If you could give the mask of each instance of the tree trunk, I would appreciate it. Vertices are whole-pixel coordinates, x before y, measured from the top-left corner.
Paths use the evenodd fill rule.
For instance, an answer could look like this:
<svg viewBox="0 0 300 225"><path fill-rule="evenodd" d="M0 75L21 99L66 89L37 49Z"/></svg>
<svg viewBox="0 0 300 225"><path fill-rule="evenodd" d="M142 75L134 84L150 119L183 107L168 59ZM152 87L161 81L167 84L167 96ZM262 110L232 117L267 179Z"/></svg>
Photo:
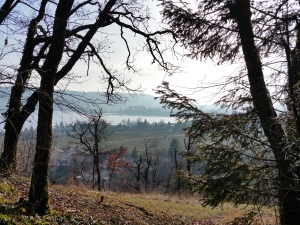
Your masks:
<svg viewBox="0 0 300 225"><path fill-rule="evenodd" d="M29 202L33 204L37 213L43 215L49 212L50 209L48 187L49 183L49 170L50 152L52 141L52 126L53 104L53 97L56 75L57 69L62 57L66 34L67 22L74 0L60 0L57 5L53 27L53 37L51 40L51 44L47 56L41 69L37 70L41 76L39 103L38 121L37 132L36 152L34 160L34 165L32 174L31 185L29 193Z"/></svg>
<svg viewBox="0 0 300 225"><path fill-rule="evenodd" d="M5 126L4 149L0 161L0 166L1 170L5 173L10 174L10 172L16 172L17 168L17 146L20 134L23 126L25 122L30 115L30 114L34 112L38 101L38 91L35 91L28 99L26 104L23 108L21 112L17 113L17 112L9 118L8 117ZM21 102L21 96L20 99ZM12 109L14 108L9 108Z"/></svg>
<svg viewBox="0 0 300 225"><path fill-rule="evenodd" d="M99 163L99 157L98 155L96 156L95 157L96 170L97 174L97 183L98 191L101 191L101 173Z"/></svg>
<svg viewBox="0 0 300 225"><path fill-rule="evenodd" d="M0 166L2 171L1 170L1 174L5 176L9 176L11 172L12 173L15 173L17 170L17 146L20 133L22 128L22 124L16 122L16 117L17 119L18 115L14 115L13 117L9 118L7 118L5 128L4 145L4 149L1 156Z"/></svg>
<svg viewBox="0 0 300 225"><path fill-rule="evenodd" d="M93 170L92 174L93 178L92 179L93 182L92 187L94 191L95 188L95 168L96 162L95 164L95 160L94 158Z"/></svg>
<svg viewBox="0 0 300 225"><path fill-rule="evenodd" d="M175 147L174 157L174 161L176 170L177 182L177 190L178 194L181 188L181 180L179 175L179 171L181 168L177 158L178 149L177 151Z"/></svg>
<svg viewBox="0 0 300 225"><path fill-rule="evenodd" d="M93 133L94 139L94 143L95 147L94 152L94 162L96 167L97 177L97 185L98 191L101 191L101 174L99 164L99 135L101 134L98 134L99 124L100 118L98 116L97 120L94 120L93 118L94 126L94 135Z"/></svg>
<svg viewBox="0 0 300 225"><path fill-rule="evenodd" d="M285 46L288 69L288 85L289 89L288 94L289 99L287 104L288 108L293 114L296 121L296 123L296 136L294 132L292 135L299 139L300 135L300 118L299 111L300 101L299 103L300 91L299 83L300 77L300 24L298 23L297 27L296 25L297 33L296 44L294 50L290 50L289 42L290 36L288 36L289 32L286 32L288 41L287 42L287 46ZM292 124L295 122L295 121L288 121Z"/></svg>
<svg viewBox="0 0 300 225"><path fill-rule="evenodd" d="M40 7L38 16L32 20L29 24L27 32L27 36L21 59L20 66L18 70L17 78L13 87L12 86L10 97L6 114L5 135L4 140L4 149L1 157L0 164L0 169L8 171L15 172L17 168L16 156L17 154L17 146L20 134L23 126L25 122L31 113L34 112L37 101L37 92L34 92L31 97L27 100L27 104L22 108L22 104L21 99L25 90L25 86L30 78L32 70L31 64L33 59L33 53L36 43L34 39L36 27L41 20L44 16L45 8L48 0L43 0Z"/></svg>
<svg viewBox="0 0 300 225"><path fill-rule="evenodd" d="M137 177L137 183L139 184L140 183L141 171L142 160L142 156L140 154L140 158L138 162L137 171L138 172Z"/></svg>
<svg viewBox="0 0 300 225"><path fill-rule="evenodd" d="M35 106L37 105L38 99L38 93L36 90L28 99L26 105L25 105L20 113L15 115L10 119L8 119L5 126L6 126L4 141L4 149L2 155L1 154L0 167L4 173L5 172L9 174L11 172L16 172L17 168L17 146L20 134L23 126L25 122L32 112L33 113L35 110Z"/></svg>
<svg viewBox="0 0 300 225"><path fill-rule="evenodd" d="M0 24L4 23L3 22L9 14L13 9L20 1L21 0L17 0L18 1L14 2L15 0L6 0L2 6L0 10Z"/></svg>
<svg viewBox="0 0 300 225"><path fill-rule="evenodd" d="M284 140L285 134L281 125L277 120L277 116L273 107L264 79L259 53L255 45L253 31L251 21L250 0L240 0L236 2L237 10L236 8L238 27L244 56L248 73L248 77L250 85L250 90L253 100L254 107L258 115L265 134L272 148L276 161L276 165L278 173L278 194L279 202L280 224L283 225L295 225L299 223L300 219L300 193L296 187L296 183L291 173L292 162L288 158L288 153L285 148Z"/></svg>
<svg viewBox="0 0 300 225"><path fill-rule="evenodd" d="M192 142L191 137L188 137L188 142L187 144L184 138L184 142L187 153L186 151L186 158L187 166L186 166L188 174L188 177L191 177L191 161L190 157L192 156L191 150L192 152L193 140Z"/></svg>
<svg viewBox="0 0 300 225"><path fill-rule="evenodd" d="M50 75L42 78L41 82L39 104L37 134L36 153L34 159L34 164L31 181L31 184L29 192L29 202L33 204L37 213L41 215L47 214L50 210L49 195L48 191L49 179L49 172L50 152L52 141L52 126L53 104L54 80L55 77Z"/></svg>

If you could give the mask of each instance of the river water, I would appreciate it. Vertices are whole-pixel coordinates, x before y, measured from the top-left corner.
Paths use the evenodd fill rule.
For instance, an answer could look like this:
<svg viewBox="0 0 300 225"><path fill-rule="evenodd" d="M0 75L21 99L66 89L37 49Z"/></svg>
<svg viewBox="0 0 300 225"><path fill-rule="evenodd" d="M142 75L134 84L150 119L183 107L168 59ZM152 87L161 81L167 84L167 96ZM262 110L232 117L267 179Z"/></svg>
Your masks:
<svg viewBox="0 0 300 225"><path fill-rule="evenodd" d="M147 116L141 116L143 115L138 116L126 115L106 114L104 114L103 117L106 121L114 125L116 125L120 123L125 123L126 124L128 120L131 122L135 122L139 121L144 122L145 118L146 119L148 123L152 123L157 122L157 123L162 122L168 123L168 122L172 123L176 123L176 118L170 117ZM73 112L68 113L56 112L55 111L53 118L53 125L58 124L59 124L62 120L64 124L66 123L68 124L77 120L84 121L88 120L87 119L87 118L83 116L81 116Z"/></svg>
<svg viewBox="0 0 300 225"><path fill-rule="evenodd" d="M148 123L161 122L168 123L168 122L172 123L176 123L176 118L170 117L147 116L118 115L114 114L113 114L104 114L103 117L106 121L113 125L117 125L118 124L123 123L127 124L128 118L130 122L135 122L139 121L144 122L145 118L146 119ZM87 117L81 116L73 112L67 112L55 111L53 115L53 126L59 125L62 121L65 126L65 124L69 124L78 120L81 121L87 121ZM24 128L30 128L31 126L36 129L37 121L37 112L36 112L31 116L29 117L24 126ZM0 129L3 129L4 124L0 124Z"/></svg>

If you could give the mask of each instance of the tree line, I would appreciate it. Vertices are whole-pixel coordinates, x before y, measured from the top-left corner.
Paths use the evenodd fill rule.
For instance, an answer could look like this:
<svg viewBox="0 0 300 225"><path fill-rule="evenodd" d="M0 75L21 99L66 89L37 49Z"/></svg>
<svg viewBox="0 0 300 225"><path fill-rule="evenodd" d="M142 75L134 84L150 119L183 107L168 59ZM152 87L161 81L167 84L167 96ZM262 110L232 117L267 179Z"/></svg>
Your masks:
<svg viewBox="0 0 300 225"><path fill-rule="evenodd" d="M120 148L108 149L99 148L98 151L82 145L78 146L83 152L88 153L79 157L71 157L68 161L64 162L60 161L62 164L50 166L50 182L66 185L68 184L83 185L86 187L96 189L99 191L106 190L112 191L116 190L133 193L150 193L152 192L169 194L179 194L184 192L186 183L179 171L188 171L189 176L198 174L197 165L193 164L190 158L196 154L195 145L190 146L188 150L184 148L178 139L174 138L167 149L162 149L156 139L146 139L143 141L143 147L136 148L129 150L124 146L120 146ZM67 152L70 150L62 150Z"/></svg>
<svg viewBox="0 0 300 225"><path fill-rule="evenodd" d="M170 111L162 108L157 107L155 108L151 108L144 106L130 106L123 109L118 110L120 111L115 112L122 115L127 115L144 116L160 116L167 117L170 115Z"/></svg>

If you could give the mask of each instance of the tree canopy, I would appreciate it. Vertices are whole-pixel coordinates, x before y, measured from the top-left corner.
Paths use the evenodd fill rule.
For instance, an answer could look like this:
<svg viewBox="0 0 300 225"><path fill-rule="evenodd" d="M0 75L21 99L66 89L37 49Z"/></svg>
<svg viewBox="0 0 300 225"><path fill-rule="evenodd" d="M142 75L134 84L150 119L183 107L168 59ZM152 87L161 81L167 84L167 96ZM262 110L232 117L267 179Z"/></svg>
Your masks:
<svg viewBox="0 0 300 225"><path fill-rule="evenodd" d="M191 185L205 196L205 204L215 206L226 201L232 201L236 203L253 203L257 205L279 205L280 224L297 224L300 214L299 189L298 185L300 172L298 167L299 155L299 137L300 133L299 124L299 42L300 38L299 9L299 1L288 1L212 0L196 1L194 6L189 2L162 1L164 21L175 31L182 45L189 50L188 57L199 59L214 59L218 64L229 63L240 63L242 69L234 76L228 78L227 83L218 85L223 89L227 87L228 92L216 103L227 109L232 108L234 113L205 113L196 107L195 100L179 94L165 83L160 86L157 91L162 102L168 107L180 110L172 114L180 119L192 121L192 126L186 130L186 135L200 143L198 155L194 156L195 161L203 162L200 169L201 175L190 179ZM284 109L279 111L278 104ZM228 87L233 84L232 88Z"/></svg>

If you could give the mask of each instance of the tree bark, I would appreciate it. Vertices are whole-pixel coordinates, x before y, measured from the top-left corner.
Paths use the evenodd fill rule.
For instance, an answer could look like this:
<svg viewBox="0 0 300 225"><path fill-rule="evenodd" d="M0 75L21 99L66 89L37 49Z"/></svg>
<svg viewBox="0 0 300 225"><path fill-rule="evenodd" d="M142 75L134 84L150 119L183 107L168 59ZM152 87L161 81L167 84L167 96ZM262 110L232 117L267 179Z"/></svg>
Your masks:
<svg viewBox="0 0 300 225"><path fill-rule="evenodd" d="M296 126L297 138L299 138L300 136L300 123L299 106L300 88L298 83L300 79L300 23L298 23L296 28L297 30L297 35L295 48L291 52L288 45L286 49L288 61L288 72L289 96L290 100L289 103L292 107L292 111L296 120ZM288 43L286 44L289 44L289 39L290 37L288 35L287 40L288 38Z"/></svg>
<svg viewBox="0 0 300 225"><path fill-rule="evenodd" d="M102 117L98 117L97 120L93 120L94 124L94 143L95 145L94 160L96 168L97 176L97 183L98 191L101 191L101 173L99 165L99 137L98 130L100 123L99 125L100 119Z"/></svg>
<svg viewBox="0 0 300 225"><path fill-rule="evenodd" d="M181 188L181 179L178 173L181 168L180 169L180 165L178 161L177 156L178 151L175 147L174 158L174 162L176 170L177 186L177 190L178 194Z"/></svg>
<svg viewBox="0 0 300 225"><path fill-rule="evenodd" d="M22 105L21 99L25 90L26 85L31 76L32 68L31 64L33 59L33 52L36 45L34 38L35 34L36 27L41 20L44 16L46 4L47 4L48 0L43 0L40 7L38 16L30 21L28 28L27 36L23 51L21 60L20 65L15 83L11 90L10 97L6 114L5 134L4 141L4 149L0 161L0 168L5 171L15 172L17 167L16 157L17 153L17 146L19 138L20 133L25 122L31 113L34 112L37 101L37 92L34 92L31 97L27 100L27 103L23 108Z"/></svg>
<svg viewBox="0 0 300 225"><path fill-rule="evenodd" d="M52 143L52 126L53 104L54 80L54 76L50 76L41 80L41 85L40 90L41 92L39 100L39 108L38 117L37 136L36 151L34 159L34 164L31 181L31 184L29 192L29 200L35 207L36 212L41 215L47 214L50 210L49 195L48 191L49 179L49 173L50 151Z"/></svg>
<svg viewBox="0 0 300 225"><path fill-rule="evenodd" d="M288 159L284 138L285 136L284 130L278 120L265 83L259 53L255 44L253 30L251 22L250 0L238 0L236 3L236 7L238 27L244 56L247 69L250 86L250 90L253 100L253 104L257 114L259 116L262 127L273 151L276 161L276 165L278 173L278 194L279 202L280 224L283 225L295 225L299 223L300 219L300 192L296 190L296 184L290 171L292 161Z"/></svg>
<svg viewBox="0 0 300 225"><path fill-rule="evenodd" d="M48 188L49 182L49 171L50 153L52 142L52 126L53 104L53 97L55 82L55 76L62 57L65 41L67 22L74 0L61 0L58 2L53 29L53 36L47 56L41 69L38 70L41 76L38 119L36 151L29 195L29 202L33 204L37 213L41 215L48 213L50 209Z"/></svg>
<svg viewBox="0 0 300 225"><path fill-rule="evenodd" d="M92 180L93 182L92 187L94 191L95 187L95 167L96 163L95 162L95 157L93 163L94 163L93 166L93 170L92 174L93 178Z"/></svg>
<svg viewBox="0 0 300 225"><path fill-rule="evenodd" d="M99 156L95 156L95 160L97 176L97 183L98 191L101 191L101 173L99 163Z"/></svg>
<svg viewBox="0 0 300 225"><path fill-rule="evenodd" d="M15 0L6 0L2 6L0 10L0 24L2 24L5 19L6 19L9 14L13 9L20 1L21 0L17 0L18 1L14 2Z"/></svg>
<svg viewBox="0 0 300 225"><path fill-rule="evenodd" d="M108 15L111 9L114 5L116 2L116 0L109 0L106 4L103 10L103 11L100 12L98 17L96 21L87 32L82 39L82 40L77 47L77 48L66 64L62 67L60 71L57 72L55 84L67 74L73 67L79 59L87 46L98 30L104 24L109 20Z"/></svg>
<svg viewBox="0 0 300 225"><path fill-rule="evenodd" d="M34 112L38 101L38 91L35 91L28 99L21 112L12 116L11 118L7 118L6 125L4 144L4 150L1 156L0 163L0 167L3 173L7 175L9 175L12 171L12 173L16 172L17 168L17 146L19 138L20 133L25 122L32 112Z"/></svg>
<svg viewBox="0 0 300 225"><path fill-rule="evenodd" d="M187 153L186 151L186 162L187 164L186 169L188 173L188 177L191 177L191 161L190 157L192 156L191 150L192 152L193 140L192 142L191 137L188 137L188 143L186 143L186 139L184 139L184 142Z"/></svg>

